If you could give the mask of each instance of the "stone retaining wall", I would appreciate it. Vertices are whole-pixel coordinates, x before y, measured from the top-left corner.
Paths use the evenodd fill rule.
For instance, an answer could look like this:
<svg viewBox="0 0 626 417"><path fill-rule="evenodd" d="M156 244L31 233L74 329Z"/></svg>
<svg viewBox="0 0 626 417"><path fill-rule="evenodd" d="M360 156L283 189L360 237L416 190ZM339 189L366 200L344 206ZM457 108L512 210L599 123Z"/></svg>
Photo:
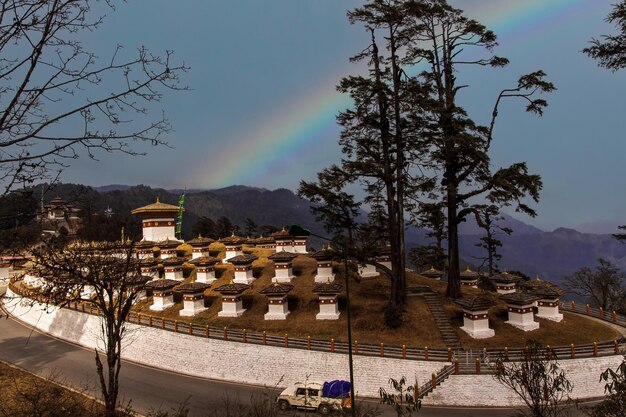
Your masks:
<svg viewBox="0 0 626 417"><path fill-rule="evenodd" d="M262 385L283 386L305 379L308 374L310 380L348 379L348 362L346 354L333 353L267 346L212 339L165 331L157 328L127 323L127 332L123 345L123 358L154 367L199 377ZM91 348L102 348L99 317L69 309L47 308L40 304L31 305L31 301L14 294L8 289L6 308L19 319L51 335ZM511 406L522 405L521 400L511 391L499 383L490 375L452 375L422 401L426 405L473 406ZM450 362L405 360L385 357L372 357L356 355L354 359L355 384L357 388L357 395L377 397L379 387L387 387L388 379L406 376L411 383L416 377L420 386L430 379L431 373L439 371ZM616 368L622 361L621 355L592 358L560 360L560 364L573 386L572 397L582 399L604 396L604 383L599 381L600 373L609 367Z"/></svg>
<svg viewBox="0 0 626 417"><path fill-rule="evenodd" d="M272 385L286 386L294 382L304 381L308 374L310 380L349 379L347 354L332 353L250 344L212 339L164 331L160 329L127 323L127 333L123 341L123 358L146 365L199 377L262 385ZM102 348L99 317L69 309L47 308L40 304L31 305L31 301L14 294L9 290L5 306L15 317L51 335L91 348ZM420 385L425 383L433 372L437 372L450 363L443 362L406 360L391 358L362 356L354 356L354 367L356 394L362 396L378 397L379 387L387 387L388 379L406 376L411 382L416 377Z"/></svg>
<svg viewBox="0 0 626 417"><path fill-rule="evenodd" d="M524 405L521 400L514 392L498 382L490 375L452 375L423 400L423 405L437 405L444 404L452 406L520 406ZM599 382L600 374L609 367L615 369L622 361L621 355L594 358L559 360L559 367L565 371L567 377L573 388L571 398L587 399L600 397L604 395L605 381Z"/></svg>

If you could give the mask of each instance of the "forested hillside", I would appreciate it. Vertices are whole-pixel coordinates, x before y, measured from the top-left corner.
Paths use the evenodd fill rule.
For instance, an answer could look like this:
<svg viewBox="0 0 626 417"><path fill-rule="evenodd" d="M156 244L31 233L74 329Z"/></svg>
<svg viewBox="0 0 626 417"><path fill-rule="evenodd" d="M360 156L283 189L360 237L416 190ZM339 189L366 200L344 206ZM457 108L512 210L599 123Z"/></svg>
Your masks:
<svg viewBox="0 0 626 417"><path fill-rule="evenodd" d="M513 229L513 234L499 236L503 243L501 250L503 258L499 263L501 268L522 271L531 276L538 275L558 282L562 276L573 272L584 266L594 266L599 257L612 261L626 271L626 245L620 243L608 234L593 234L562 228L547 232L526 224L509 216L503 216L502 225ZM18 227L23 228L21 221L34 221L34 212L41 203L42 189L44 205L57 196L81 209L86 228L90 226L94 235L106 234L110 238L119 238L123 226L127 236L140 232L140 223L138 218L129 214L132 209L152 203L158 198L165 203L178 204L180 190L169 191L140 185L132 186L115 185L97 189L87 186L71 184L60 184L51 189L41 186L28 191L25 198L18 201L13 197L4 204L3 241L10 244L11 231ZM292 191L285 189L269 190L243 186L233 186L216 190L186 192L183 237L189 240L194 234L191 229L202 216L216 221L221 218L226 218L244 234L246 221L252 221L260 232L265 225L267 231L272 226L280 227L298 223L322 235L326 234L322 225L317 223L309 210L310 203L296 196ZM481 229L471 222L466 222L461 229L461 253L464 260L473 264L480 264L483 253L475 245L481 237ZM407 247L426 244L427 240L424 229L409 227L407 231ZM106 209L113 211L109 217L103 216Z"/></svg>

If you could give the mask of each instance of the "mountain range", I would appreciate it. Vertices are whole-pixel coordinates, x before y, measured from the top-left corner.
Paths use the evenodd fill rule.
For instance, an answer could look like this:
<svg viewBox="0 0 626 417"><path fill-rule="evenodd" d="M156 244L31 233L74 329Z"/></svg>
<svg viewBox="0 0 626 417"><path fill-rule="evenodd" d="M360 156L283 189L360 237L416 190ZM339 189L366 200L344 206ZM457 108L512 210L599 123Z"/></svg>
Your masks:
<svg viewBox="0 0 626 417"><path fill-rule="evenodd" d="M498 235L504 246L499 250L503 257L499 264L501 269L521 271L531 276L537 275L558 283L564 276L584 267L595 267L598 258L604 258L618 265L622 270L626 270L626 245L617 241L609 234L583 233L572 229L558 228L552 231L544 231L505 214L499 225L513 229L512 235ZM248 217L259 225L270 225L283 226L295 223L300 224L318 234L326 234L323 227L310 212L310 202L301 199L288 189L269 190L238 185L214 190L186 190L183 236L192 237L191 228L200 217L205 216L215 220L224 215L234 223L241 226ZM168 190L142 186L113 185L102 187L93 187L69 184L61 184L43 197L47 201L58 195L67 201L89 198L94 209L102 211L109 207L115 212L129 214L132 209L152 203L159 197L162 202L177 204L181 190ZM482 235L482 231L472 220L460 225L460 256L467 262L478 265L482 256L481 249L475 246ZM426 230L408 226L406 238L407 248L427 243Z"/></svg>

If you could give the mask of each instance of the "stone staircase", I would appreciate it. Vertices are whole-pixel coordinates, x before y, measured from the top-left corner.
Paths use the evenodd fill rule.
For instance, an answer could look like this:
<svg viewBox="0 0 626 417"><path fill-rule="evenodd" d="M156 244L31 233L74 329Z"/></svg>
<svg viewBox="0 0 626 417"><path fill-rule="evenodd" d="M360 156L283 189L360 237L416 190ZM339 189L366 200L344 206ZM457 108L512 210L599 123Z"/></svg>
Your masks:
<svg viewBox="0 0 626 417"><path fill-rule="evenodd" d="M407 292L409 296L421 296L425 301L432 315L438 329L446 346L456 350L461 349L460 341L453 328L446 313L444 311L438 294L428 287L425 286L408 287Z"/></svg>

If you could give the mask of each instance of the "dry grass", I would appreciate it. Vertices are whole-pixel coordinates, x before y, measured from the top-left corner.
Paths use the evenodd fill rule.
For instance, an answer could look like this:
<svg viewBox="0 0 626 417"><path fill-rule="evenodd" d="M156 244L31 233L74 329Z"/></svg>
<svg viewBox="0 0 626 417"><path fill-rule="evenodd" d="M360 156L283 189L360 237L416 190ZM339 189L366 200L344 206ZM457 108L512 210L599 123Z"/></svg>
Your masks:
<svg viewBox="0 0 626 417"><path fill-rule="evenodd" d="M564 319L559 323L549 320L535 317L535 321L540 322L540 328L533 331L526 332L505 323L508 317L506 304L499 300L498 295L494 293L472 288L463 288L464 295L473 296L480 296L491 299L496 305L489 309L490 327L495 330L495 336L490 338L477 340L472 338L460 328L463 324L463 309L448 298L442 297L444 307L459 338L462 346L470 348L497 348L523 346L526 340L533 339L545 345L556 346L569 346L572 342L576 345L618 339L620 334L610 327L598 322L580 315L563 312ZM445 294L445 288L441 294Z"/></svg>
<svg viewBox="0 0 626 417"><path fill-rule="evenodd" d="M220 294L212 289L229 282L235 275L231 264L216 265L217 281L205 293L207 310L192 318L179 317L179 312L182 308L182 302L176 297L177 304L161 313L149 311L150 300L141 301L136 307L141 313L186 322L192 320L196 324L262 331L275 335L285 335L323 339L347 340L347 320L345 312L345 291L339 297L340 319L332 321L319 321L314 318L319 310L317 296L312 293L317 262L308 256L299 256L293 262L293 269L296 277L293 281L294 288L288 295L290 314L285 321L267 321L262 317L267 311L267 298L258 292L269 285L274 274L272 262L267 259L273 250L244 248L244 252L256 254L260 258L253 263L254 281L251 289L244 292L243 301L246 312L240 318L223 318L216 316L221 309ZM405 344L410 347L445 347L443 342L425 302L421 297L408 297L402 326L392 330L384 325L384 311L389 296L390 286L388 280L383 276L358 280L355 273L350 273L350 280L353 339L361 343ZM613 340L618 334L609 327L577 315L565 314L565 319L559 323L538 319L541 324L540 330L525 332L504 323L506 319L506 307L498 299L496 294L470 288L462 289L466 295L483 295L499 303L490 309L490 323L497 335L489 339L474 340L459 328L462 324L462 309L451 300L444 297L446 283L432 280L410 272L407 275L407 286L428 285L442 296L442 302L463 345L467 347L485 347L522 346L529 337L553 346L588 343L599 341ZM337 282L343 283L343 264L337 263L333 266L337 275ZM185 281L194 279L194 271L185 268Z"/></svg>
<svg viewBox="0 0 626 417"><path fill-rule="evenodd" d="M22 370L0 362L0 415L16 417L23 417L36 415L45 416L51 415L59 417L92 416L101 415L103 410L99 403L79 393L64 388L48 379L40 378Z"/></svg>

